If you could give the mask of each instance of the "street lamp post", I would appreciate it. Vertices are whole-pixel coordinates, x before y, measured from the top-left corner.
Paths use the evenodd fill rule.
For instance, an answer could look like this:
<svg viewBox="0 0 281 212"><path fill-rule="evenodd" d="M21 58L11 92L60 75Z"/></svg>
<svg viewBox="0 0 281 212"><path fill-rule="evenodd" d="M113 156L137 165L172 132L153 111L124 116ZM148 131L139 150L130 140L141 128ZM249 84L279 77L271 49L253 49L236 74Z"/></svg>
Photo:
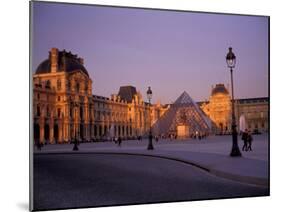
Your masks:
<svg viewBox="0 0 281 212"><path fill-rule="evenodd" d="M77 129L75 129L75 133L74 144L73 151L78 151L79 150L78 147L77 133ZM75 109L78 108L78 104L76 103L73 104L73 105ZM74 118L76 119L77 118L76 109L75 112Z"/></svg>
<svg viewBox="0 0 281 212"><path fill-rule="evenodd" d="M149 150L153 150L154 148L152 142L152 133L151 124L151 120L150 118L150 122L149 137L149 141L147 149ZM147 97L149 101L149 117L150 115L150 110L152 95L152 91L150 87L148 87L147 93Z"/></svg>
<svg viewBox="0 0 281 212"><path fill-rule="evenodd" d="M232 149L230 155L232 157L241 157L241 153L239 149L238 142L238 138L236 125L235 112L234 101L234 97L233 78L233 68L235 67L236 61L236 57L234 53L233 54L232 49L233 48L229 47L229 52L227 53L226 60L228 68L230 68L231 80L232 98Z"/></svg>
<svg viewBox="0 0 281 212"><path fill-rule="evenodd" d="M79 149L78 150L78 145L76 144L78 144L76 135L76 131L75 133L74 145L73 150L74 151L78 151Z"/></svg>

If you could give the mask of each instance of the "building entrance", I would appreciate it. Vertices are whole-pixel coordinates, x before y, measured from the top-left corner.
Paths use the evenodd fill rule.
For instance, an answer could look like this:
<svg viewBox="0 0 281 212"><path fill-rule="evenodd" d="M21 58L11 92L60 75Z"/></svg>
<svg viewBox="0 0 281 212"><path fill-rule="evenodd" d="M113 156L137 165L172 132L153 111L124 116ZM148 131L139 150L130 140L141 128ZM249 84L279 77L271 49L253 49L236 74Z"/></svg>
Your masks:
<svg viewBox="0 0 281 212"><path fill-rule="evenodd" d="M187 125L178 125L177 128L177 137L180 138L185 138L189 137L189 129Z"/></svg>

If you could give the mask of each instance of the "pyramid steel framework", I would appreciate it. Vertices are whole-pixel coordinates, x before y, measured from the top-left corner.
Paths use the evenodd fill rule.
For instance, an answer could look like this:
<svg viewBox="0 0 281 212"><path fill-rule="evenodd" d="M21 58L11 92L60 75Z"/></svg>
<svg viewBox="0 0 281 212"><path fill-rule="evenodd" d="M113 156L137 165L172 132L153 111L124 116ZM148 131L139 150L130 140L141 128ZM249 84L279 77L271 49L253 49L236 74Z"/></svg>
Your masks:
<svg viewBox="0 0 281 212"><path fill-rule="evenodd" d="M204 113L188 94L185 90L170 107L160 119L156 121L156 122L153 126L153 133L160 135L165 135L176 134L177 130L177 126L183 125L188 127L189 131L189 135L197 133L210 133L212 130L212 122Z"/></svg>

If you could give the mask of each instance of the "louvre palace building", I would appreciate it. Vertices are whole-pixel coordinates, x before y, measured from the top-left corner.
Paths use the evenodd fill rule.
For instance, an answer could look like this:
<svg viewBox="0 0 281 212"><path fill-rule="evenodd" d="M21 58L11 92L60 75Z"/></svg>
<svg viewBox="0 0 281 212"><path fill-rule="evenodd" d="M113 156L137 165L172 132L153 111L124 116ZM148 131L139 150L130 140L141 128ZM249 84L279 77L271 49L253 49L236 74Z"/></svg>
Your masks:
<svg viewBox="0 0 281 212"><path fill-rule="evenodd" d="M134 86L128 85L119 87L119 92L108 97L99 96L92 93L92 81L90 76L84 65L84 60L78 56L64 50L60 51L56 48L52 48L49 53L49 57L40 64L33 75L33 127L34 141L42 143L68 143L77 138L80 142L87 141L92 141L109 140L115 137L121 137L124 139L132 139L142 136L147 136L151 126L154 135L167 134L171 133L180 135L183 137L189 137L192 132L199 131L213 133L226 133L230 131L231 127L231 102L228 90L223 84L217 84L212 90L209 100L195 103L185 91L173 104L160 105L160 103L151 105L145 101L141 94ZM240 117L242 114L246 117L247 127L253 130L255 129L264 132L268 130L268 122L269 100L267 96L263 98L241 99L235 100L235 107L236 117Z"/></svg>

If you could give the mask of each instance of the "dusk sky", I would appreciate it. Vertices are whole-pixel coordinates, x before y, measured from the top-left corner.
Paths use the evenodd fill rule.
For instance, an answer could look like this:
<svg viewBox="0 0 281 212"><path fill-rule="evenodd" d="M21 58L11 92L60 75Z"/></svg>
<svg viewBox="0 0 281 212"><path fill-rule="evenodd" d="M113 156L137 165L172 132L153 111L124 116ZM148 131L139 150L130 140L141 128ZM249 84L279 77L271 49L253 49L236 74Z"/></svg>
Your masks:
<svg viewBox="0 0 281 212"><path fill-rule="evenodd" d="M185 90L195 101L201 101L209 98L211 91L211 86L218 83L230 84L230 73L225 60L229 45L232 46L237 58L237 62L234 72L235 98L268 97L268 19L264 17L228 15L152 10L133 9L50 3L33 2L33 18L32 35L33 59L32 68L34 73L39 64L48 57L48 52L53 46L61 50L65 49L84 58L84 64L93 82L93 94L109 97L112 93L118 93L119 87L123 85L133 85L141 92L145 101L147 87L151 86L153 93L153 102L159 100L163 103L171 103Z"/></svg>

